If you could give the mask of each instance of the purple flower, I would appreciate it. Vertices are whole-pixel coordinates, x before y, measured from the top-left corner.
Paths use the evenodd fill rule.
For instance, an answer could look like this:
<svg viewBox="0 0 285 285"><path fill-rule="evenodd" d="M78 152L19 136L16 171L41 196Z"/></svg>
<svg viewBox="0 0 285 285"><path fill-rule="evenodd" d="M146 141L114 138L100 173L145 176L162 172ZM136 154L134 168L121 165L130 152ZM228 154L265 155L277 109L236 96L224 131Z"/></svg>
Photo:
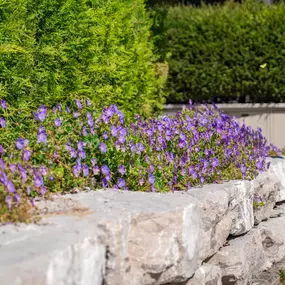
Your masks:
<svg viewBox="0 0 285 285"><path fill-rule="evenodd" d="M13 183L10 181L8 181L6 185L8 190L10 193L14 193L15 192L15 188Z"/></svg>
<svg viewBox="0 0 285 285"><path fill-rule="evenodd" d="M69 114L71 111L69 106L66 106L66 110Z"/></svg>
<svg viewBox="0 0 285 285"><path fill-rule="evenodd" d="M186 141L185 141L181 139L180 138L178 145L180 149L181 147L181 149L185 147L186 145Z"/></svg>
<svg viewBox="0 0 285 285"><path fill-rule="evenodd" d="M11 210L12 206L12 197L9 195L8 194L5 198L5 201L7 205L9 210Z"/></svg>
<svg viewBox="0 0 285 285"><path fill-rule="evenodd" d="M186 139L186 135L185 134L181 132L180 135L180 139L185 141Z"/></svg>
<svg viewBox="0 0 285 285"><path fill-rule="evenodd" d="M80 101L76 99L75 102L77 106L78 109L82 109L82 105Z"/></svg>
<svg viewBox="0 0 285 285"><path fill-rule="evenodd" d="M37 119L41 121L42 123L45 119L47 114L47 107L45 105L41 105L43 106L40 106L37 116Z"/></svg>
<svg viewBox="0 0 285 285"><path fill-rule="evenodd" d="M153 174L149 174L148 179L149 183L153 185L155 182L155 176Z"/></svg>
<svg viewBox="0 0 285 285"><path fill-rule="evenodd" d="M206 117L202 117L200 121L200 125L203 126L205 126L206 125L208 121Z"/></svg>
<svg viewBox="0 0 285 285"><path fill-rule="evenodd" d="M104 188L108 187L108 183L109 183L107 179L105 178L103 178L102 181L102 187Z"/></svg>
<svg viewBox="0 0 285 285"><path fill-rule="evenodd" d="M14 164L10 164L10 166L9 167L12 173L15 173L16 169L16 165Z"/></svg>
<svg viewBox="0 0 285 285"><path fill-rule="evenodd" d="M116 137L118 133L118 131L116 127L112 125L111 128L111 132L112 136Z"/></svg>
<svg viewBox="0 0 285 285"><path fill-rule="evenodd" d="M79 158L77 158L76 162L76 166L78 166L81 170L81 159Z"/></svg>
<svg viewBox="0 0 285 285"><path fill-rule="evenodd" d="M79 153L79 157L83 159L86 159L86 152L84 151L80 151Z"/></svg>
<svg viewBox="0 0 285 285"><path fill-rule="evenodd" d="M42 175L39 173L37 173L34 177L34 184L36 187L40 187L43 186L44 182Z"/></svg>
<svg viewBox="0 0 285 285"><path fill-rule="evenodd" d="M126 140L125 136L121 135L120 135L118 139L118 141L120 144L124 144Z"/></svg>
<svg viewBox="0 0 285 285"><path fill-rule="evenodd" d="M83 136L87 136L87 130L86 126L83 126L82 134Z"/></svg>
<svg viewBox="0 0 285 285"><path fill-rule="evenodd" d="M136 145L130 142L129 145L131 152L134 153L135 152L135 148L137 148L134 146Z"/></svg>
<svg viewBox="0 0 285 285"><path fill-rule="evenodd" d="M124 165L120 165L118 168L119 173L122 175L124 175L126 172Z"/></svg>
<svg viewBox="0 0 285 285"><path fill-rule="evenodd" d="M0 126L3 128L7 127L6 126L6 120L2 117L0 117Z"/></svg>
<svg viewBox="0 0 285 285"><path fill-rule="evenodd" d="M121 178L119 178L118 177L117 184L119 188L123 188L125 185L125 180Z"/></svg>
<svg viewBox="0 0 285 285"><path fill-rule="evenodd" d="M16 141L16 147L19 151L20 150L24 148L26 143L25 144L25 139L21 138L18 138Z"/></svg>
<svg viewBox="0 0 285 285"><path fill-rule="evenodd" d="M0 182L5 185L7 185L8 181L8 178L6 174L4 173L6 172L0 172Z"/></svg>
<svg viewBox="0 0 285 285"><path fill-rule="evenodd" d="M245 165L241 165L240 169L242 173L243 176L245 176L247 170Z"/></svg>
<svg viewBox="0 0 285 285"><path fill-rule="evenodd" d="M16 201L17 207L20 203L21 198L19 194L16 193L14 196L14 197Z"/></svg>
<svg viewBox="0 0 285 285"><path fill-rule="evenodd" d="M4 110L5 109L7 108L7 104L5 100L2 99L0 100L0 104Z"/></svg>
<svg viewBox="0 0 285 285"><path fill-rule="evenodd" d="M77 118L81 115L77 112L74 112L73 115L74 118Z"/></svg>
<svg viewBox="0 0 285 285"><path fill-rule="evenodd" d="M124 123L124 114L120 111L118 109L117 114L119 119L122 124Z"/></svg>
<svg viewBox="0 0 285 285"><path fill-rule="evenodd" d="M137 146L138 151L143 152L145 148L143 144L141 143L140 142Z"/></svg>
<svg viewBox="0 0 285 285"><path fill-rule="evenodd" d="M57 117L54 121L54 123L56 127L60 127L62 123L60 119L58 118Z"/></svg>
<svg viewBox="0 0 285 285"><path fill-rule="evenodd" d="M2 145L0 145L0 153L4 153L4 149Z"/></svg>
<svg viewBox="0 0 285 285"><path fill-rule="evenodd" d="M40 189L40 193L43 197L47 191L47 188L45 186L41 186Z"/></svg>
<svg viewBox="0 0 285 285"><path fill-rule="evenodd" d="M106 141L108 138L108 136L107 132L104 132L103 137Z"/></svg>
<svg viewBox="0 0 285 285"><path fill-rule="evenodd" d="M24 150L23 156L23 160L26 161L28 161L30 159L31 153L29 150Z"/></svg>
<svg viewBox="0 0 285 285"><path fill-rule="evenodd" d="M107 147L105 143L100 143L100 144L99 148L102 153L106 153L107 151Z"/></svg>
<svg viewBox="0 0 285 285"><path fill-rule="evenodd" d="M38 133L38 142L41 143L47 143L47 136L45 130L43 126L40 126Z"/></svg>
<svg viewBox="0 0 285 285"><path fill-rule="evenodd" d="M77 143L77 147L79 151L84 151L84 147L86 146L86 143L82 141L80 141Z"/></svg>
<svg viewBox="0 0 285 285"><path fill-rule="evenodd" d="M87 106L91 106L92 104L90 100L86 99L85 98L85 103Z"/></svg>
<svg viewBox="0 0 285 285"><path fill-rule="evenodd" d="M97 159L95 158L93 158L90 160L92 165L93 166L97 164Z"/></svg>
<svg viewBox="0 0 285 285"><path fill-rule="evenodd" d="M123 136L127 136L128 132L127 128L122 128L121 126L120 130L120 134Z"/></svg>
<svg viewBox="0 0 285 285"><path fill-rule="evenodd" d="M107 165L103 165L101 168L102 173L106 176L110 174L110 171L108 166Z"/></svg>
<svg viewBox="0 0 285 285"><path fill-rule="evenodd" d="M207 149L205 149L204 153L207 157L208 156L210 155L210 151Z"/></svg>
<svg viewBox="0 0 285 285"><path fill-rule="evenodd" d="M110 118L111 117L106 116L108 115L102 114L101 118L100 119L106 124L107 124Z"/></svg>
<svg viewBox="0 0 285 285"><path fill-rule="evenodd" d="M48 171L47 173L47 168L45 166L41 166L40 168L40 172L43 176L47 175Z"/></svg>
<svg viewBox="0 0 285 285"><path fill-rule="evenodd" d="M73 172L76 177L78 177L80 175L81 167L77 165L76 164L73 168Z"/></svg>
<svg viewBox="0 0 285 285"><path fill-rule="evenodd" d="M193 179L197 179L198 176L195 170L194 166L190 166L188 169L188 172L189 174Z"/></svg>
<svg viewBox="0 0 285 285"><path fill-rule="evenodd" d="M262 170L263 168L263 163L259 161L256 162L256 167L258 170Z"/></svg>
<svg viewBox="0 0 285 285"><path fill-rule="evenodd" d="M77 156L77 152L74 148L70 148L70 157L72 158L76 158Z"/></svg>
<svg viewBox="0 0 285 285"><path fill-rule="evenodd" d="M53 155L54 159L57 159L58 157L58 153L55 151Z"/></svg>
<svg viewBox="0 0 285 285"><path fill-rule="evenodd" d="M94 125L94 121L91 117L90 120L89 118L87 122L89 126L89 127L93 127Z"/></svg>
<svg viewBox="0 0 285 285"><path fill-rule="evenodd" d="M21 166L19 165L18 167L19 169L22 181L22 183L25 183L27 178L27 174L25 169Z"/></svg>
<svg viewBox="0 0 285 285"><path fill-rule="evenodd" d="M141 187L144 183L144 179L142 178L140 179L139 180L139 184Z"/></svg>
<svg viewBox="0 0 285 285"><path fill-rule="evenodd" d="M217 168L219 164L219 160L217 158L213 158L212 163L212 167L216 168L216 166Z"/></svg>
<svg viewBox="0 0 285 285"><path fill-rule="evenodd" d="M92 127L94 126L94 122L92 116L93 115L89 112L87 112L87 117L88 121L87 121L89 126Z"/></svg>
<svg viewBox="0 0 285 285"><path fill-rule="evenodd" d="M85 164L84 163L82 167L83 171L83 176L85 177L89 175L89 169L87 165Z"/></svg>
<svg viewBox="0 0 285 285"><path fill-rule="evenodd" d="M92 169L94 175L98 175L100 172L100 170L99 166L94 166Z"/></svg>
<svg viewBox="0 0 285 285"><path fill-rule="evenodd" d="M115 112L113 108L111 107L106 109L105 108L105 113L107 117L111 118L114 114Z"/></svg>

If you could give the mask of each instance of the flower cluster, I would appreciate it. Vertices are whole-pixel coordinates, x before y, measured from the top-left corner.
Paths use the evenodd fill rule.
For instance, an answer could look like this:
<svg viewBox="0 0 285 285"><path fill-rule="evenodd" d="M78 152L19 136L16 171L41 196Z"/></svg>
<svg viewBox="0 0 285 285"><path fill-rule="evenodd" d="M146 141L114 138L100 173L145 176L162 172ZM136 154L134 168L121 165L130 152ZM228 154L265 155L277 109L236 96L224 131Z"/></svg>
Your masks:
<svg viewBox="0 0 285 285"><path fill-rule="evenodd" d="M260 129L255 131L231 118L213 106L195 106L190 103L183 111L172 117L165 117L143 120L138 116L131 122L126 122L123 113L114 105L104 108L101 113L93 109L92 102L75 100L70 106L59 104L50 110L46 106L42 106L26 121L30 122L27 132L17 131L17 140L13 143L0 135L1 140L0 151L0 207L9 211L21 204L21 200L33 202L35 196L46 196L49 192L68 191L75 187L91 186L95 188L109 188L126 190L162 192L171 191L181 191L207 183L217 183L232 179L250 179L265 168L265 159L271 150L278 151L274 146L269 146ZM0 129L6 129L5 135L16 131L5 123L10 121L6 101L0 100L3 114L0 118Z"/></svg>

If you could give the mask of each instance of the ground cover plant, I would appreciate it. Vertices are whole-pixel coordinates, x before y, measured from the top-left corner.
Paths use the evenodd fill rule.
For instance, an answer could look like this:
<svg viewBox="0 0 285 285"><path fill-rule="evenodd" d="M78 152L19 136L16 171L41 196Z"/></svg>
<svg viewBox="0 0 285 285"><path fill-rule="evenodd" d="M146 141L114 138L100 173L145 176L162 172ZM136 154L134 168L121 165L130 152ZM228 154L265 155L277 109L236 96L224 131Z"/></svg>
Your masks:
<svg viewBox="0 0 285 285"><path fill-rule="evenodd" d="M191 103L174 117L153 118L144 120L137 114L132 121L126 120L123 113L114 104L100 111L95 109L89 100L80 101L76 100L69 105L58 104L50 110L44 104L22 122L18 122L17 117L20 113L9 107L5 100L0 100L0 222L25 220L27 211L34 202L35 197L49 197L49 193L66 191L87 186L94 188L111 188L126 191L149 191L156 192L181 191L207 183L217 183L232 179L250 179L266 168L265 160L270 151L278 151L274 146L269 146L260 129L256 131L244 125L239 125L236 121L212 106L196 106Z"/></svg>

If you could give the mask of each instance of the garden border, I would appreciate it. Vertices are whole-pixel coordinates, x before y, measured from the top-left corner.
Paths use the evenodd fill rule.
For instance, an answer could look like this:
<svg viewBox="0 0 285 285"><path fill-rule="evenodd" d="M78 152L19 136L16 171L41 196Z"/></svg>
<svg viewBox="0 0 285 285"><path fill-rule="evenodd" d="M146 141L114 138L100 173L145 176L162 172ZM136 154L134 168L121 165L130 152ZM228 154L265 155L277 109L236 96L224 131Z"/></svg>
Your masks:
<svg viewBox="0 0 285 285"><path fill-rule="evenodd" d="M285 255L285 208L282 203L285 199L285 158L268 158L269 169L251 181L232 181L221 184L213 184L176 193L150 193L110 190L91 191L54 197L52 201L37 201L37 205L43 216L40 225L2 225L0 239L1 252L0 259L0 284L8 285L12 284L57 285L62 284L91 285L118 285L173 284L202 285L211 280L217 284L246 284L251 282L256 275L282 259Z"/></svg>

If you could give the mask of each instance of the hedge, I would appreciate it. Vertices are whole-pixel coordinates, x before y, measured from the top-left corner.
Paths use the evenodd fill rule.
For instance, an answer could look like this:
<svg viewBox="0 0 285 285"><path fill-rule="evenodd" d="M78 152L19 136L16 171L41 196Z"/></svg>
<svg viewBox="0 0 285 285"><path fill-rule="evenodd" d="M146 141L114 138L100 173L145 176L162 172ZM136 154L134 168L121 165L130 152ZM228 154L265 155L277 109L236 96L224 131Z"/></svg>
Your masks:
<svg viewBox="0 0 285 285"><path fill-rule="evenodd" d="M150 37L150 22L143 0L0 0L0 98L5 98L8 102L16 107L44 104L51 106L57 103L80 97L89 98L98 105L116 104L126 112L136 112L146 115L163 106L164 96L161 90L162 79L157 77L155 73L153 46Z"/></svg>
<svg viewBox="0 0 285 285"><path fill-rule="evenodd" d="M178 6L169 8L167 16L163 22L164 36L163 43L159 42L163 60L168 60L169 69L168 87L171 94L167 100L172 103L187 102L189 97L197 101L210 100L228 102L234 100L241 102L285 102L285 4L268 5L261 3L246 2L242 4L230 3L220 6L203 6L199 8Z"/></svg>

